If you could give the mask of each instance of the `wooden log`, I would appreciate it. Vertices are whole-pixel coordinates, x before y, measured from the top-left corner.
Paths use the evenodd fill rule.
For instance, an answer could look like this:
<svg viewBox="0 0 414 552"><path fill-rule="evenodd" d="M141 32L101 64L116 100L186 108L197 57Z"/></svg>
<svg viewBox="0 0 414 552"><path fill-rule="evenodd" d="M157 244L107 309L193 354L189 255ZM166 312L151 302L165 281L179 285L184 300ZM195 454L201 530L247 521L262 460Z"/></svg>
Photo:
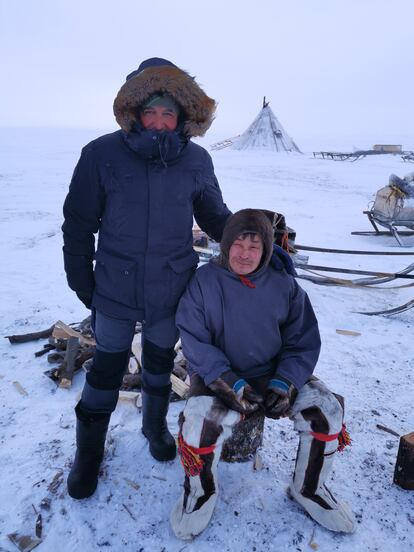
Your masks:
<svg viewBox="0 0 414 552"><path fill-rule="evenodd" d="M9 336L5 336L9 341L10 343L14 344L23 343L40 339L49 338L47 337L51 336L54 329L54 325L49 328L38 332L34 332L26 334L14 335Z"/></svg>
<svg viewBox="0 0 414 552"><path fill-rule="evenodd" d="M75 370L75 361L78 354L79 348L79 338L72 336L68 338L66 351L65 360L63 365L64 367L60 374L59 387L67 389L71 387L73 375Z"/></svg>
<svg viewBox="0 0 414 552"><path fill-rule="evenodd" d="M414 432L408 433L410 434L405 435L400 438L399 447L395 469L394 476L394 483L407 490L414 490Z"/></svg>
<svg viewBox="0 0 414 552"><path fill-rule="evenodd" d="M122 385L122 389L127 390L131 388L137 387L141 387L142 380L141 378L141 374L137 373L133 374L128 373L123 376Z"/></svg>
<svg viewBox="0 0 414 552"><path fill-rule="evenodd" d="M221 459L226 462L242 462L250 460L255 454L259 446L261 446L263 441L263 433L265 416L263 411L259 410L254 413L250 416L239 422L234 428L232 434L224 443L221 455Z"/></svg>
<svg viewBox="0 0 414 552"><path fill-rule="evenodd" d="M92 334L91 321L91 315L90 315L84 319L79 323L75 325L76 330L82 333L83 334ZM73 325L72 323L71 326Z"/></svg>
<svg viewBox="0 0 414 552"><path fill-rule="evenodd" d="M49 363L53 363L60 362L60 365L44 372L44 374L55 382L61 382L61 375L66 368L65 361L65 353L61 352L56 352L54 353L50 353L47 358ZM85 362L92 358L94 354L95 348L87 346L79 349L79 353L75 361L75 368L74 373L78 372L83 366Z"/></svg>
<svg viewBox="0 0 414 552"><path fill-rule="evenodd" d="M75 366L76 370L77 370L81 369L84 363L88 360L92 358L93 358L95 351L95 347L91 346L87 346L85 347L81 347L79 351L79 353L75 361Z"/></svg>
<svg viewBox="0 0 414 552"><path fill-rule="evenodd" d="M47 359L49 363L54 363L61 362L64 360L65 354L64 352L54 352L48 354Z"/></svg>
<svg viewBox="0 0 414 552"><path fill-rule="evenodd" d="M39 357L57 348L55 346L51 344L46 344L48 345L44 345L43 349L36 352L35 353L35 357Z"/></svg>
<svg viewBox="0 0 414 552"><path fill-rule="evenodd" d="M55 382L59 382L60 380L60 372L62 371L63 367L63 363L58 366L59 367L54 367L50 369L43 372L43 373L53 381Z"/></svg>
<svg viewBox="0 0 414 552"><path fill-rule="evenodd" d="M65 351L66 349L66 345L67 339L59 338L55 338L52 333L52 336L49 337L48 342L50 345L54 345L57 350L60 351Z"/></svg>

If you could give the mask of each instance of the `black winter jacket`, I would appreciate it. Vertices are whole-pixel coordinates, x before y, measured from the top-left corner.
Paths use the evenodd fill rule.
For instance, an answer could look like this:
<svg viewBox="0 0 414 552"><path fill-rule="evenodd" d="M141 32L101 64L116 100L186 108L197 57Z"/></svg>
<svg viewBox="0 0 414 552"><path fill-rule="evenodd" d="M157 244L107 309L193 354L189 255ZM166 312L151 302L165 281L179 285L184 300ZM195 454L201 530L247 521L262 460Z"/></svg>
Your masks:
<svg viewBox="0 0 414 552"><path fill-rule="evenodd" d="M214 239L220 241L224 225L230 213L223 201L209 154L201 147L191 142L188 135L179 154L166 162L161 159L146 158L132 149L128 140L132 128L126 127L119 131L98 138L84 148L75 170L64 206L64 263L70 288L83 295L93 294L93 306L110 316L135 320L155 320L174 314L179 299L197 266L198 258L192 247L193 214L200 227ZM122 119L126 111L131 92L127 81L115 100L115 111L119 120L134 124L130 114ZM136 74L131 80L144 98L154 92L148 84L151 67ZM166 66L170 83L172 71L176 71L177 80L184 79L191 93L194 86L200 91L194 80L174 66ZM193 120L185 121L185 128L194 129ZM212 117L210 110L204 124L207 129ZM185 106L185 96L180 88L180 104ZM204 129L199 124L195 133L201 134ZM96 251L94 234L99 233ZM156 66L157 78L162 67ZM142 75L147 77L141 85Z"/></svg>

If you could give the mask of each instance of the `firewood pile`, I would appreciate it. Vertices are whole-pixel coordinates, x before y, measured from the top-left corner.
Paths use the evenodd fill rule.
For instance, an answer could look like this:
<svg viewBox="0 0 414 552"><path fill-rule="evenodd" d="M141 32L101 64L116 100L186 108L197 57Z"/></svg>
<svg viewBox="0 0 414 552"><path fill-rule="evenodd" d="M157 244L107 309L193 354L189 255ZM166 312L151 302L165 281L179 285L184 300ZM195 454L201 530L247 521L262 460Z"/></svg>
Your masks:
<svg viewBox="0 0 414 552"><path fill-rule="evenodd" d="M40 350L35 353L35 358L47 354L47 360L53 366L44 373L61 388L70 389L72 384L73 377L79 372L86 371L90 368L94 354L96 345L91 324L91 316L79 323L66 324L60 320L50 327L41 331L27 334L6 336L12 344L22 343L42 339L47 339L47 343ZM131 355L120 392L120 399L134 402L137 407L141 406L141 342L141 325L137 322L136 331L131 348ZM185 399L188 391L186 361L182 353L180 340L175 347L176 354L173 372L171 376L172 387L171 400L173 401ZM213 254L211 248L217 247L197 225L193 227L193 244L196 250L207 253L205 261ZM16 382L22 395L28 393Z"/></svg>
<svg viewBox="0 0 414 552"><path fill-rule="evenodd" d="M42 331L26 334L6 336L12 345L42 339L47 339L47 343L40 350L35 353L35 357L40 357L47 354L47 360L53 366L43 373L61 388L70 389L72 385L72 381L77 373L88 371L91 365L96 345L91 324L91 316L79 323L73 323L68 325L59 320L52 326ZM134 402L137 407L141 407L141 376L142 372L141 363L141 325L137 323L127 370L124 376L120 394L120 399ZM189 386L186 382L187 376L186 361L182 353L180 340L175 347L176 354L172 378L172 389L171 400L173 401L185 399Z"/></svg>

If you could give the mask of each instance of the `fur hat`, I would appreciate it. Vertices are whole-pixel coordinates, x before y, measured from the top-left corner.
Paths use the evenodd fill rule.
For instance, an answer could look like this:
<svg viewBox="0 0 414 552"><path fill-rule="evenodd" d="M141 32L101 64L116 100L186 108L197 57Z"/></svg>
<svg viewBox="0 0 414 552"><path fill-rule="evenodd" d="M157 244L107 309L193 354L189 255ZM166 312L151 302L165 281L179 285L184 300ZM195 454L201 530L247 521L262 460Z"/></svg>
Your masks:
<svg viewBox="0 0 414 552"><path fill-rule="evenodd" d="M229 251L231 246L238 237L243 234L253 233L257 234L262 238L264 251L262 257L259 268L268 265L273 251L273 229L269 220L262 210L258 209L244 209L235 213L227 220L220 245L220 252L219 263L229 269Z"/></svg>
<svg viewBox="0 0 414 552"><path fill-rule="evenodd" d="M126 81L117 94L113 106L115 118L120 126L125 132L129 132L135 123L138 109L154 94L168 94L180 108L184 116L183 132L187 136L203 136L213 121L216 104L214 100L206 95L201 88L190 75L167 60L160 58L151 58L141 63L138 69L129 74Z"/></svg>

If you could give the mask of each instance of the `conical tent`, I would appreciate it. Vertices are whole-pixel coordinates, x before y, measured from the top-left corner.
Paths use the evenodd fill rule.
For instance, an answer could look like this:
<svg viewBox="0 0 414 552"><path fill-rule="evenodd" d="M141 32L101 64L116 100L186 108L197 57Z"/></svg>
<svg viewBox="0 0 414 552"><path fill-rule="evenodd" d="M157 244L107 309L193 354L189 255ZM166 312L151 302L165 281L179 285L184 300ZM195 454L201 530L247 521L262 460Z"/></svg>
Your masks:
<svg viewBox="0 0 414 552"><path fill-rule="evenodd" d="M255 149L268 150L280 152L296 152L301 153L297 145L287 133L274 114L269 106L269 102L264 97L262 108L254 121L243 134L235 138L231 138L213 145L211 149L221 149L225 147L231 147L232 149L241 150Z"/></svg>

